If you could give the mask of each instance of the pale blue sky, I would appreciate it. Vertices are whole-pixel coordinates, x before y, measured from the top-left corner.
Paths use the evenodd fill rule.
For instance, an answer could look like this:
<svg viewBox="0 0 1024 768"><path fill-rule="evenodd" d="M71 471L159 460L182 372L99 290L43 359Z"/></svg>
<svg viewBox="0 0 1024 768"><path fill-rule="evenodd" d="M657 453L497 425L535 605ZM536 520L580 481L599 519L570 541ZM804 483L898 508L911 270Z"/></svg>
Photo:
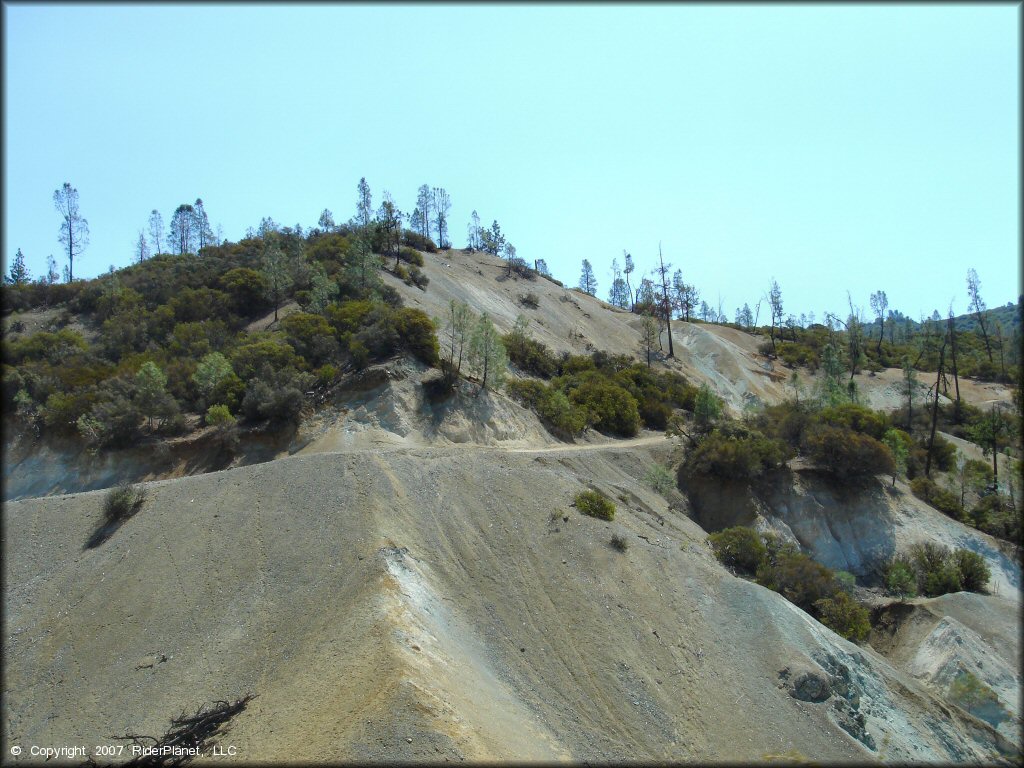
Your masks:
<svg viewBox="0 0 1024 768"><path fill-rule="evenodd" d="M642 271L654 266L659 239L666 258L732 319L737 306L755 303L775 276L788 313L845 311L847 289L867 313L869 293L883 288L893 307L911 315L966 308L965 272L976 267L990 307L1014 300L1019 292L1019 8L1013 5L857 6L710 5L607 6L153 5L4 5L4 260L22 247L34 276L42 273L48 253L62 261L52 192L66 180L77 187L92 239L75 272L83 278L126 263L153 207L168 221L176 205L203 197L211 222L233 241L266 215L283 224L313 226L325 206L341 221L354 215L358 179L366 176L378 205L385 188L407 212L422 182L450 191L452 242L460 248L474 207L486 225L496 218L522 258L544 258L557 277L575 285L583 257L594 263L602 299L607 297L611 260L629 249Z"/></svg>

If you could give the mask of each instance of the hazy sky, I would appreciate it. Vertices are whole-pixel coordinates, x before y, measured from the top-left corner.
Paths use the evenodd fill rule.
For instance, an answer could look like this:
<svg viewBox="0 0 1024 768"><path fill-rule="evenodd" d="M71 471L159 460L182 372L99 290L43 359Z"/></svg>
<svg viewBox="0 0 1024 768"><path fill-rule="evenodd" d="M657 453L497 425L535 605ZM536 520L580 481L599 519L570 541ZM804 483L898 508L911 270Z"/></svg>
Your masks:
<svg viewBox="0 0 1024 768"><path fill-rule="evenodd" d="M576 285L583 257L594 264L601 298L608 298L611 260L629 249L642 271L653 267L658 250L731 319L744 301L753 307L775 276L788 313L845 311L847 290L867 312L870 292L880 289L907 315L966 308L965 272L976 267L989 307L1015 300L1019 287L1019 11L1015 5L857 6L589 6L125 5L25 5L4 3L4 261L22 247L34 277L43 272L48 253L62 260L52 193L66 180L77 188L92 240L74 271L83 278L126 263L153 207L168 221L176 205L202 197L213 225L234 241L266 215L283 224L313 226L325 206L342 222L355 214L357 182L365 175L378 205L385 189L408 212L420 183L444 187L451 193L451 240L461 248L472 209L488 224L496 218L522 258L544 258L557 277Z"/></svg>

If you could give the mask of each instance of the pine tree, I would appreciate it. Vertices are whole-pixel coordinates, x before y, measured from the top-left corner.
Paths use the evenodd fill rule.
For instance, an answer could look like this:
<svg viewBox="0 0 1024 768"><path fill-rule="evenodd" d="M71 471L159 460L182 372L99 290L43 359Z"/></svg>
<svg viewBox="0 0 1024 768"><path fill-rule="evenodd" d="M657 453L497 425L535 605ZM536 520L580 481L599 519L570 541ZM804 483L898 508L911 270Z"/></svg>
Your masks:
<svg viewBox="0 0 1024 768"><path fill-rule="evenodd" d="M81 216L79 208L79 192L66 181L62 187L54 192L53 199L55 207L62 218L59 239L64 248L68 258L67 271L67 282L73 282L73 269L74 259L87 247L89 240L88 220Z"/></svg>
<svg viewBox="0 0 1024 768"><path fill-rule="evenodd" d="M29 271L25 264L24 256L20 247L16 253L7 278L8 283L14 285L22 285L27 284L30 280Z"/></svg>
<svg viewBox="0 0 1024 768"><path fill-rule="evenodd" d="M358 185L357 215L356 219L359 226L368 227L372 219L372 199L369 185L366 181L365 177L362 177Z"/></svg>
<svg viewBox="0 0 1024 768"><path fill-rule="evenodd" d="M582 260L582 268L579 286L580 290L592 296L596 296L597 287L597 283L592 266L588 259Z"/></svg>

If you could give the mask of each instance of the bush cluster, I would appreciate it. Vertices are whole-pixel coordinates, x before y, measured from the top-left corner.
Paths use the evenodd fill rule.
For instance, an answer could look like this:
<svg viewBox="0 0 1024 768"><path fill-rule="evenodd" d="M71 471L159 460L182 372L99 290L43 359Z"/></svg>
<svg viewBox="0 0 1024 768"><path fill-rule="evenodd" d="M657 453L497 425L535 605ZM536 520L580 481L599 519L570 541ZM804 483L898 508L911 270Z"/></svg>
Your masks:
<svg viewBox="0 0 1024 768"><path fill-rule="evenodd" d="M185 428L184 413L204 414L211 405L226 406L230 415L255 420L293 419L300 411L312 379L326 386L345 368L358 368L404 351L431 365L437 364L437 342L432 322L422 311L402 308L399 294L380 280L381 261L348 228L330 232L314 231L305 236L288 228L256 238L204 248L202 255L161 255L95 279L64 286L26 287L16 293L30 306L61 301L66 311L52 326L35 334L13 333L2 339L3 405L33 431L80 437L95 448L134 444L146 433L173 434ZM271 331L247 331L250 320L294 298L304 309L284 316ZM408 247L399 253L411 283L426 287L420 252ZM99 330L92 342L67 325L74 311L81 323ZM280 254L279 263L268 266L268 253ZM278 290L271 293L271 271Z"/></svg>
<svg viewBox="0 0 1024 768"><path fill-rule="evenodd" d="M653 372L627 356L613 356L599 351L590 356L552 355L545 345L528 337L525 333L515 331L503 337L510 359L522 369L543 377L551 377L549 382L513 383L508 386L517 399L537 411L547 426L555 428L557 434L575 434L589 426L602 432L627 437L635 435L641 427L664 430L676 408L693 408L696 389L681 376L670 372Z"/></svg>
<svg viewBox="0 0 1024 768"><path fill-rule="evenodd" d="M718 560L736 572L745 576L754 576L759 584L780 593L788 600L811 614L834 631L850 640L859 641L867 637L870 627L868 611L849 594L852 588L849 574L838 574L802 553L793 545L782 541L773 534L760 534L749 527L737 526L709 535L709 542Z"/></svg>
<svg viewBox="0 0 1024 768"><path fill-rule="evenodd" d="M984 591L991 577L991 571L985 559L976 552L962 548L954 550L933 542L921 542L912 546L907 555L897 555L887 565L885 571L886 585L891 593L904 597L920 594L930 597L963 590L978 592Z"/></svg>
<svg viewBox="0 0 1024 768"><path fill-rule="evenodd" d="M726 480L751 481L770 475L783 468L792 451L784 442L768 437L756 430L733 424L725 424L706 435L695 448L689 451L679 469L679 483L682 488L687 479L700 476L709 476Z"/></svg>

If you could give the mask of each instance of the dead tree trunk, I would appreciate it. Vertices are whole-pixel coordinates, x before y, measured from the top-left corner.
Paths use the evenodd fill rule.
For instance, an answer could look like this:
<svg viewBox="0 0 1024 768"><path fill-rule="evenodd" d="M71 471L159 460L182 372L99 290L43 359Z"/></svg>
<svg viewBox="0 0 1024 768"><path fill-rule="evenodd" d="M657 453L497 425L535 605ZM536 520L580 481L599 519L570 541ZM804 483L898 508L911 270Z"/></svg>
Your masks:
<svg viewBox="0 0 1024 768"><path fill-rule="evenodd" d="M944 355L946 343L944 339L940 352L938 370L935 386L935 396L933 404L931 427L925 469L925 477L929 476L936 430L940 381L942 376L944 363Z"/></svg>

